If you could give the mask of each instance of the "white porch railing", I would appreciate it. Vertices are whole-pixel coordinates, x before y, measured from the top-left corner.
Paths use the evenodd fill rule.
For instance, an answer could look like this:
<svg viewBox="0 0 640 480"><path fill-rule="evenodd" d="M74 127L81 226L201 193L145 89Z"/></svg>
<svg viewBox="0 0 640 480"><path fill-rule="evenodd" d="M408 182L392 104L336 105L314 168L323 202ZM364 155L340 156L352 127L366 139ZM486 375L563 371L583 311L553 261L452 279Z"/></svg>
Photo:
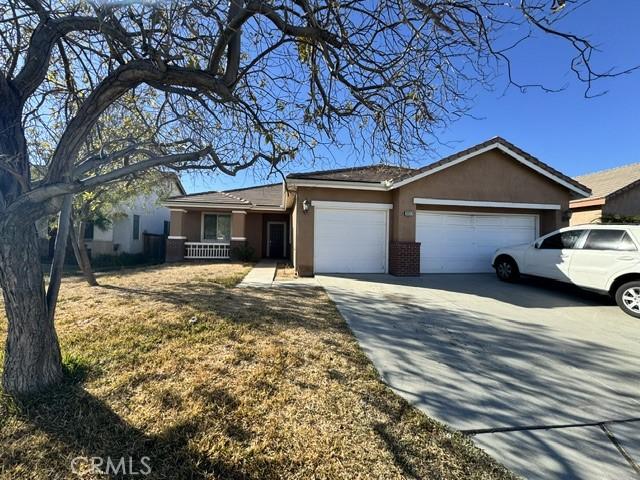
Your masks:
<svg viewBox="0 0 640 480"><path fill-rule="evenodd" d="M230 245L225 243L212 243L190 242L185 242L186 251L185 256L186 259L226 259L230 258Z"/></svg>

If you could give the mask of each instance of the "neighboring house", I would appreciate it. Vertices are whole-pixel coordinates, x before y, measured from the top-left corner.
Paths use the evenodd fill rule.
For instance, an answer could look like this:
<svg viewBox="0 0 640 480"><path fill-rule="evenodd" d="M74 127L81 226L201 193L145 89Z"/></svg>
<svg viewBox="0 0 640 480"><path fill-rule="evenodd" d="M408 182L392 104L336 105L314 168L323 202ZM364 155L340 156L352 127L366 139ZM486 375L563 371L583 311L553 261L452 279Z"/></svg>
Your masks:
<svg viewBox="0 0 640 480"><path fill-rule="evenodd" d="M125 202L116 208L110 225L105 231L90 223L86 225L84 241L92 256L101 255L116 255L122 253L134 254L143 252L144 233L155 234L169 234L170 211L161 204L160 191L165 196L167 191L172 196L186 193L178 177L172 174L167 180L168 185L159 185L158 191L141 195Z"/></svg>
<svg viewBox="0 0 640 480"><path fill-rule="evenodd" d="M234 253L234 247L251 246L259 257L290 258L298 274L304 276L320 273L391 273L397 275L413 275L434 272L484 272L490 270L491 255L498 247L532 241L538 236L569 223L569 201L590 196L589 189L503 139L497 137L421 168L412 169L383 165L377 165L288 175L286 183L220 192L209 192L170 198L163 204L171 209L171 230L167 247L167 261L207 258L227 258Z"/></svg>
<svg viewBox="0 0 640 480"><path fill-rule="evenodd" d="M570 207L572 212L571 225L575 225L599 222L603 216L617 215L628 217L640 217L640 163L633 164L576 177L576 180L590 188L592 192L590 197L572 201Z"/></svg>

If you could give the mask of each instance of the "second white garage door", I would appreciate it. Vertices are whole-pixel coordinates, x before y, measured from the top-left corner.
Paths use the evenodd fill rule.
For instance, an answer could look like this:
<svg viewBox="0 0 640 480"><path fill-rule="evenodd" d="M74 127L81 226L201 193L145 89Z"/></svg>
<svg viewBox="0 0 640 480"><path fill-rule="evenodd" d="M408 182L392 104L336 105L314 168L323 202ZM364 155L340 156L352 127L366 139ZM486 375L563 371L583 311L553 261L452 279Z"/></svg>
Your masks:
<svg viewBox="0 0 640 480"><path fill-rule="evenodd" d="M476 273L492 271L491 258L497 248L531 242L537 237L537 215L484 215L425 212L416 212L416 241L421 243L421 255L420 264L422 273Z"/></svg>
<svg viewBox="0 0 640 480"><path fill-rule="evenodd" d="M314 207L314 272L319 273L385 273L387 262L387 226L388 218L387 209L347 209Z"/></svg>

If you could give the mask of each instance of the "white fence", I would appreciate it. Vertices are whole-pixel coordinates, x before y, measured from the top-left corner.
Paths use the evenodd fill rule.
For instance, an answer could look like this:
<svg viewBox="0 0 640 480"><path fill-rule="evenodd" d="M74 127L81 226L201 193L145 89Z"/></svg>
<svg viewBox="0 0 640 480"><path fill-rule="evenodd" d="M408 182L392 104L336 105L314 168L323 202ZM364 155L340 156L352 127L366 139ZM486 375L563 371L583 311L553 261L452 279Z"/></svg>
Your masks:
<svg viewBox="0 0 640 480"><path fill-rule="evenodd" d="M230 258L230 245L221 243L211 243L189 242L185 242L186 252L184 259L226 259Z"/></svg>

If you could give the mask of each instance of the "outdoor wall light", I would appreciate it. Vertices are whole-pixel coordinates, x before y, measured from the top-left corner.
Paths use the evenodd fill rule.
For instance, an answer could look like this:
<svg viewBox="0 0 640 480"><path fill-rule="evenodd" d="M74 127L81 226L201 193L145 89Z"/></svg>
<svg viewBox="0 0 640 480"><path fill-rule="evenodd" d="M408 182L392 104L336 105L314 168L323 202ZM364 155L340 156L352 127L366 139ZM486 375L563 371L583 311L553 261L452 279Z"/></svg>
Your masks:
<svg viewBox="0 0 640 480"><path fill-rule="evenodd" d="M307 214L310 208L310 204L309 200L305 199L302 204L303 213Z"/></svg>

